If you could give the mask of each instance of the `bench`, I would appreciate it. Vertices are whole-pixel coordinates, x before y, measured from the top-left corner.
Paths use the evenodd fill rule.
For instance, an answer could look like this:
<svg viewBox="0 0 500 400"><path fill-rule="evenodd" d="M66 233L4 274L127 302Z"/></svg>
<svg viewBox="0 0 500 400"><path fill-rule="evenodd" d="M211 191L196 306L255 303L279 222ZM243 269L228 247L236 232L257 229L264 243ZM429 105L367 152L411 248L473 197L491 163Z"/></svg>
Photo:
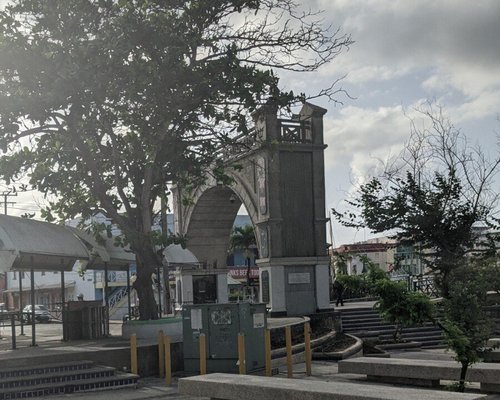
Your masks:
<svg viewBox="0 0 500 400"><path fill-rule="evenodd" d="M212 399L241 400L276 400L280 399L293 400L385 400L460 400L484 398L484 395L443 391L406 388L401 388L390 386L373 385L345 382L328 382L315 380L295 379L274 378L258 376L215 373L216 374L203 375L180 379L178 385L179 394L200 397L208 397Z"/></svg>
<svg viewBox="0 0 500 400"><path fill-rule="evenodd" d="M433 360L388 358L384 359L365 357L358 358L340 361L338 364L338 373L344 373L359 374L366 375L369 380L381 382L398 383L431 387L438 387L440 384L440 380L446 380L459 381L461 366L458 362ZM482 392L500 393L500 364L496 363L479 363L469 366L466 377L466 381L480 383Z"/></svg>

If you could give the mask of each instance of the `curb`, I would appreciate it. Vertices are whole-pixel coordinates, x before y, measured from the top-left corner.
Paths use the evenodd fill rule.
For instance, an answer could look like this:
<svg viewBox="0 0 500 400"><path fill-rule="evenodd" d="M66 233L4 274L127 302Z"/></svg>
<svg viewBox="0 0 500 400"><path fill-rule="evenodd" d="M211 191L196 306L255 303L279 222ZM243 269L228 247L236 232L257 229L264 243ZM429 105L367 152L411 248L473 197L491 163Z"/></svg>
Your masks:
<svg viewBox="0 0 500 400"><path fill-rule="evenodd" d="M337 360L341 360L353 357L358 357L363 355L363 344L362 340L354 336L349 334L344 334L356 340L356 343L355 343L346 349L342 351L332 352L313 352L312 356L313 360L331 360L335 361Z"/></svg>

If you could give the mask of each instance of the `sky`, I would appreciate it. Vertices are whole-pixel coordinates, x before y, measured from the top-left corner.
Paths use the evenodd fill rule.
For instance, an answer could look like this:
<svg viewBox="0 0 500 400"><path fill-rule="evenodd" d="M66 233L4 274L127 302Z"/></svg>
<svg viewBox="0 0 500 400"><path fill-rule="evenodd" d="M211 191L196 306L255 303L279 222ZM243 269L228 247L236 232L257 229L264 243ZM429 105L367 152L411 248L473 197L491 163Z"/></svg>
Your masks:
<svg viewBox="0 0 500 400"><path fill-rule="evenodd" d="M310 0L302 4L313 9L322 9L324 22L350 35L355 42L350 49L316 72L300 76L280 73L282 85L297 92L311 93L345 75L341 85L350 95L337 98L343 104L333 104L320 99L313 102L329 110L325 116L325 142L328 146L325 154L326 210L343 208L345 199L352 195L355 181L371 176L379 160L399 152L408 138L410 127L408 116L414 114L413 109L429 99L442 105L455 126L488 151L498 152L498 134L500 130L500 35L500 0L400 0ZM373 237L369 231L347 229L333 222L333 245L357 242ZM9 214L18 215L30 210L38 210L37 197L34 193L25 193L11 199L17 203L9 208Z"/></svg>
<svg viewBox="0 0 500 400"><path fill-rule="evenodd" d="M442 105L446 114L455 126L468 136L471 143L481 145L491 156L498 155L500 103L500 2L496 0L422 0L418 1L372 0L318 0L307 4L323 9L325 21L351 35L355 42L348 51L341 54L331 63L305 79L292 79L294 89L311 90L345 75L341 85L352 98L340 97L342 105L325 102L315 102L328 110L324 120L326 151L325 155L326 197L327 212L332 208L345 209L345 200L355 192L353 183L371 176L379 163L378 159L384 159L399 152L408 138L410 127L409 116L415 115L415 108L429 100ZM347 229L333 221L333 246L361 241L375 236L367 230Z"/></svg>

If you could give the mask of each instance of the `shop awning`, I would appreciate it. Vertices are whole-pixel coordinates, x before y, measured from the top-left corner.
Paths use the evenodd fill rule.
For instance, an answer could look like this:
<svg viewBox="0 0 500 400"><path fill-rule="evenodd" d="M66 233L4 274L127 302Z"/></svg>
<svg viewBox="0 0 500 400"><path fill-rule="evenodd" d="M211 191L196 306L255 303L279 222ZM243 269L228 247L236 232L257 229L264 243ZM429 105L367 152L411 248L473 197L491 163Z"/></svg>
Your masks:
<svg viewBox="0 0 500 400"><path fill-rule="evenodd" d="M180 265L180 266L185 265L199 265L199 262L195 255L188 249L184 249L181 245L177 244L171 244L164 249L163 253L166 263L173 266Z"/></svg>
<svg viewBox="0 0 500 400"><path fill-rule="evenodd" d="M136 261L135 254L131 252L128 246L125 247L115 246L113 238L103 238L104 243L100 244L92 235L80 229L72 227L66 227L70 230L81 240L84 242L92 256L87 269L104 269L104 263L107 263L107 268L110 270L120 270L127 269L130 265Z"/></svg>
<svg viewBox="0 0 500 400"><path fill-rule="evenodd" d="M36 284L35 287L35 291L54 290L61 290L61 285L59 284ZM76 282L74 280L72 281L65 282L65 289L71 288L76 286ZM13 288L5 290L4 289L3 293L18 293L20 289L16 288ZM25 292L30 292L32 288L28 287L22 287L22 291Z"/></svg>
<svg viewBox="0 0 500 400"><path fill-rule="evenodd" d="M242 286L243 284L243 283L231 277L229 273L227 275L227 284L231 286Z"/></svg>
<svg viewBox="0 0 500 400"><path fill-rule="evenodd" d="M84 244L73 234L66 227L45 222L10 216L0 215L0 271L5 272L14 270L27 269L54 271L71 271L76 261L88 262L90 255Z"/></svg>

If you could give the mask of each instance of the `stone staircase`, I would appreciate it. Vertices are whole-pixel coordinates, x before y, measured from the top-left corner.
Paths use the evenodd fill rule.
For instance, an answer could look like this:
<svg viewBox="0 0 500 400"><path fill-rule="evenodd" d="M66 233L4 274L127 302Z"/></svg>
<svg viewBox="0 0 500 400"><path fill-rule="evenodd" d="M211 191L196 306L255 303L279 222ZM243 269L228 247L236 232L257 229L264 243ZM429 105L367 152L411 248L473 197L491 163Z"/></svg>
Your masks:
<svg viewBox="0 0 500 400"><path fill-rule="evenodd" d="M112 389L117 389L137 386L138 376L133 374L117 372L115 368L95 365L92 361L74 361L68 362L13 368L0 369L0 400L6 400L33 397Z"/></svg>
<svg viewBox="0 0 500 400"><path fill-rule="evenodd" d="M396 326L383 321L377 311L370 308L345 308L339 307L335 310L341 311L342 325L344 333L348 333L365 340L370 340L376 343L379 348L388 348L392 347L392 336ZM422 326L403 328L402 334L402 338L408 344L401 343L397 347L401 349L408 348L441 348L445 347L441 330L430 323Z"/></svg>

